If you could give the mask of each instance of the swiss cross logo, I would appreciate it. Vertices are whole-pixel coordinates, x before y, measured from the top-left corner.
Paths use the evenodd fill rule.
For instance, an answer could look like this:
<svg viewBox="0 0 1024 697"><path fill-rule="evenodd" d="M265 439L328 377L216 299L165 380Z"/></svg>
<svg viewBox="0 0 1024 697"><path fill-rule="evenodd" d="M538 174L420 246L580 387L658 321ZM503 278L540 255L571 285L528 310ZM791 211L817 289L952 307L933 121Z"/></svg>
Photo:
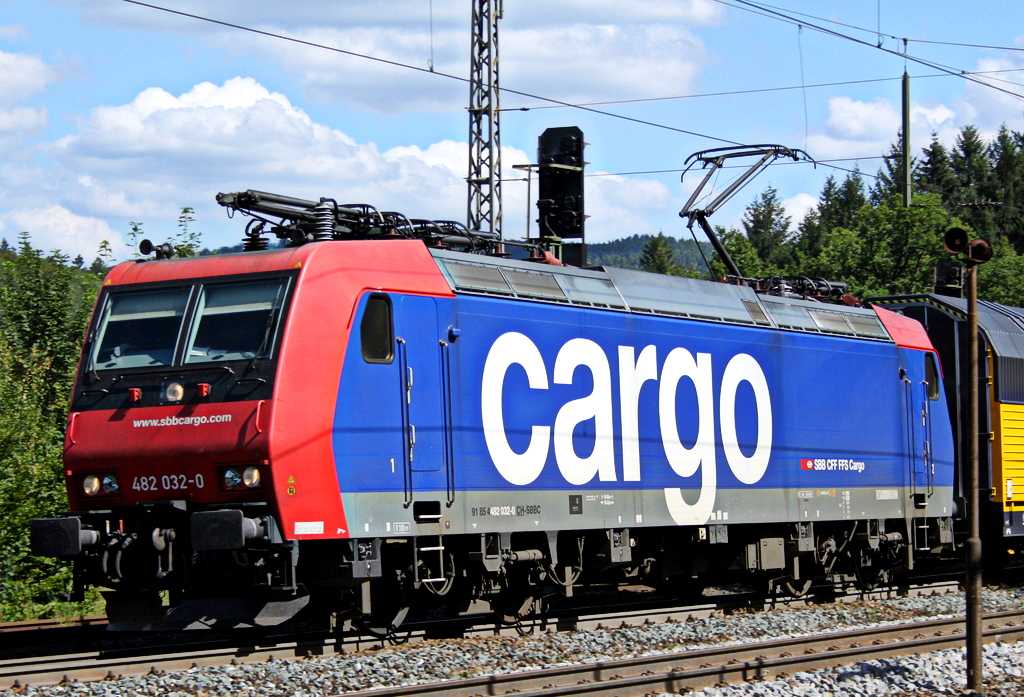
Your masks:
<svg viewBox="0 0 1024 697"><path fill-rule="evenodd" d="M801 459L801 469L806 470L814 470L815 468L813 459Z"/></svg>

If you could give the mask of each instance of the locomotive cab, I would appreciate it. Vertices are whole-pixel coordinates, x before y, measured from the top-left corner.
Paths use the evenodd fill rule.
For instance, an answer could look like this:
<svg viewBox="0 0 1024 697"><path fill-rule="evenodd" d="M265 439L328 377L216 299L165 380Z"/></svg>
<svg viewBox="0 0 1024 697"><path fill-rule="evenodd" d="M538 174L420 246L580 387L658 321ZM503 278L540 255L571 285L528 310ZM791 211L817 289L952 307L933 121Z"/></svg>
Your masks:
<svg viewBox="0 0 1024 697"><path fill-rule="evenodd" d="M272 624L290 616L307 603L307 594L298 577L298 541L346 539L348 531L333 461L331 423L341 366L356 302L370 283L377 287L396 273L370 246L355 245L309 245L297 248L193 259L129 262L117 266L105 280L84 345L67 425L63 464L71 512L62 517L32 521L32 553L75 560L75 597L91 584L107 589L108 614L123 627L151 626L172 609L165 625L197 626L235 611L243 623ZM430 258L421 243L393 244L421 260ZM237 607L226 611L225 598L235 598ZM166 590L168 606L159 599Z"/></svg>
<svg viewBox="0 0 1024 697"><path fill-rule="evenodd" d="M293 567L271 506L273 484L266 429L275 386L280 341L296 276L293 271L115 284L116 270L103 289L85 344L68 422L64 461L69 501L76 515L33 522L32 541L35 554L78 559L76 585L92 584L116 590L114 606L121 597L154 601L157 591L172 591L171 603L178 604L184 589L208 592L224 581L254 583L276 591L295 592ZM260 557L261 577L235 579L246 568L232 560L217 559L217 553L245 548L247 554Z"/></svg>

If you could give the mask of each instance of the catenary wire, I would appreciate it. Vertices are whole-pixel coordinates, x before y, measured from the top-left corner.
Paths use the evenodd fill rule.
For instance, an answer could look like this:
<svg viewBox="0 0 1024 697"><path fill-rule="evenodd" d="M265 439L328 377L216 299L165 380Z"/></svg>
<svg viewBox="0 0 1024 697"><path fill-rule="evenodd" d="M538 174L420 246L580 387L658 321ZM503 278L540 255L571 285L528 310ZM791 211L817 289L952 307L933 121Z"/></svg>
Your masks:
<svg viewBox="0 0 1024 697"><path fill-rule="evenodd" d="M580 102L577 106L601 106L692 99L789 91L805 89L801 85L775 87L691 94L590 102ZM902 77L888 77L809 84L806 89L856 85L883 82L900 82ZM500 108L500 111L530 111L565 108L560 105L537 105L535 106L509 107ZM1024 68L1015 68L990 71L971 71L971 75L989 76L996 73L1017 72L1024 72ZM953 77L947 72L913 76L914 80Z"/></svg>
<svg viewBox="0 0 1024 697"><path fill-rule="evenodd" d="M230 28L333 52L441 77L469 84L470 78L455 75L379 57L339 48L242 25L135 0L123 0L124 2ZM501 92L546 102L560 106L573 108L600 115L732 145L742 146L740 142L676 127L596 109L505 87L498 87Z"/></svg>
<svg viewBox="0 0 1024 697"><path fill-rule="evenodd" d="M868 160L885 160L887 156L867 156L863 157L837 158L815 161L816 164L868 178L874 179L878 176L858 170L833 164L839 162L858 162ZM664 174L679 174L685 171L685 168L670 168L666 169L620 172L601 172L584 174L586 178L595 177L632 176ZM788 166L809 164L805 161L777 161L774 166ZM724 165L719 169L746 169L746 165ZM503 182L526 181L519 177L515 178L502 179Z"/></svg>
<svg viewBox="0 0 1024 697"><path fill-rule="evenodd" d="M844 27L877 36L881 36L898 41L906 41L915 43L985 49L1024 52L1024 48L970 43L917 39L906 37L899 37L892 34L884 33L879 30L874 30L843 22L764 3L758 3L763 7L786 12L797 17L802 17Z"/></svg>
<svg viewBox="0 0 1024 697"><path fill-rule="evenodd" d="M1003 93L1024 101L1024 95L989 83L974 77L967 71L928 60L871 43L843 33L805 21L801 20L765 6L746 0L713 0L720 4L756 14L797 26L805 26L834 37L840 38L896 56L912 62L936 69Z"/></svg>
<svg viewBox="0 0 1024 697"><path fill-rule="evenodd" d="M437 71L431 66L426 68L301 39L241 25L136 0L124 0L124 2L197 20L243 31L368 60L396 67L408 69L466 83L471 81L467 78ZM498 88L503 92L550 103L553 107L573 108L609 117L725 143L732 145L743 146L740 142L700 133L667 125L596 109L584 104L575 104L522 91L509 88ZM841 171L854 172L827 161L819 161L818 164ZM834 33L828 30L808 25L819 31ZM724 0L714 0L718 2L728 5ZM875 79L862 82L878 81L883 79ZM807 164L803 162L783 164ZM772 88L776 90L793 88ZM858 40L839 34L845 38ZM875 159L873 158L852 158L856 159ZM794 21L787 18L782 21Z"/></svg>

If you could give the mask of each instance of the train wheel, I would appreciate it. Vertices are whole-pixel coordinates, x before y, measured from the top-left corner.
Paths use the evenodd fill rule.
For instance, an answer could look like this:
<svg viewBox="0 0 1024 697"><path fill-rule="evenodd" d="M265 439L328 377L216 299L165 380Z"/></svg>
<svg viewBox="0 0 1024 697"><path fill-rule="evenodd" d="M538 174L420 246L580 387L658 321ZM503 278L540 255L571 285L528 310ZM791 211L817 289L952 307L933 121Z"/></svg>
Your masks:
<svg viewBox="0 0 1024 697"><path fill-rule="evenodd" d="M392 638L407 616L411 608L407 606L393 607L386 610L376 611L362 617L361 623L364 630L375 637L384 638Z"/></svg>
<svg viewBox="0 0 1024 697"><path fill-rule="evenodd" d="M883 563L882 555L875 553L869 549L862 549L859 553L854 552L851 559L854 573L855 585L858 589L864 592L875 590L878 586L886 584L889 579L889 571Z"/></svg>
<svg viewBox="0 0 1024 697"><path fill-rule="evenodd" d="M536 600L532 592L526 591L515 592L511 590L505 590L491 601L492 609L503 624L516 625L534 613Z"/></svg>
<svg viewBox="0 0 1024 697"><path fill-rule="evenodd" d="M803 597L809 590L812 584L812 578L798 579L789 577L780 581L776 587L783 594L795 598Z"/></svg>

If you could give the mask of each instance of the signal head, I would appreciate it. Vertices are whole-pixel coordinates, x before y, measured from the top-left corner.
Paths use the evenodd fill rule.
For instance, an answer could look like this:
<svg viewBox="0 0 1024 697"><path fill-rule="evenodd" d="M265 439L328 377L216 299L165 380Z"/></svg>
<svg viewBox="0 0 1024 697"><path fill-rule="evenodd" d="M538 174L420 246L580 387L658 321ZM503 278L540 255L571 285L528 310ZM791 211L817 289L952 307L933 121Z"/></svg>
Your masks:
<svg viewBox="0 0 1024 697"><path fill-rule="evenodd" d="M965 256L970 261L979 264L984 263L990 260L993 254L991 246L986 240L980 239L974 239L968 243Z"/></svg>
<svg viewBox="0 0 1024 697"><path fill-rule="evenodd" d="M963 229L958 227L952 227L943 235L943 244L946 251L952 254L959 254L963 252L968 248L969 240L967 232Z"/></svg>

